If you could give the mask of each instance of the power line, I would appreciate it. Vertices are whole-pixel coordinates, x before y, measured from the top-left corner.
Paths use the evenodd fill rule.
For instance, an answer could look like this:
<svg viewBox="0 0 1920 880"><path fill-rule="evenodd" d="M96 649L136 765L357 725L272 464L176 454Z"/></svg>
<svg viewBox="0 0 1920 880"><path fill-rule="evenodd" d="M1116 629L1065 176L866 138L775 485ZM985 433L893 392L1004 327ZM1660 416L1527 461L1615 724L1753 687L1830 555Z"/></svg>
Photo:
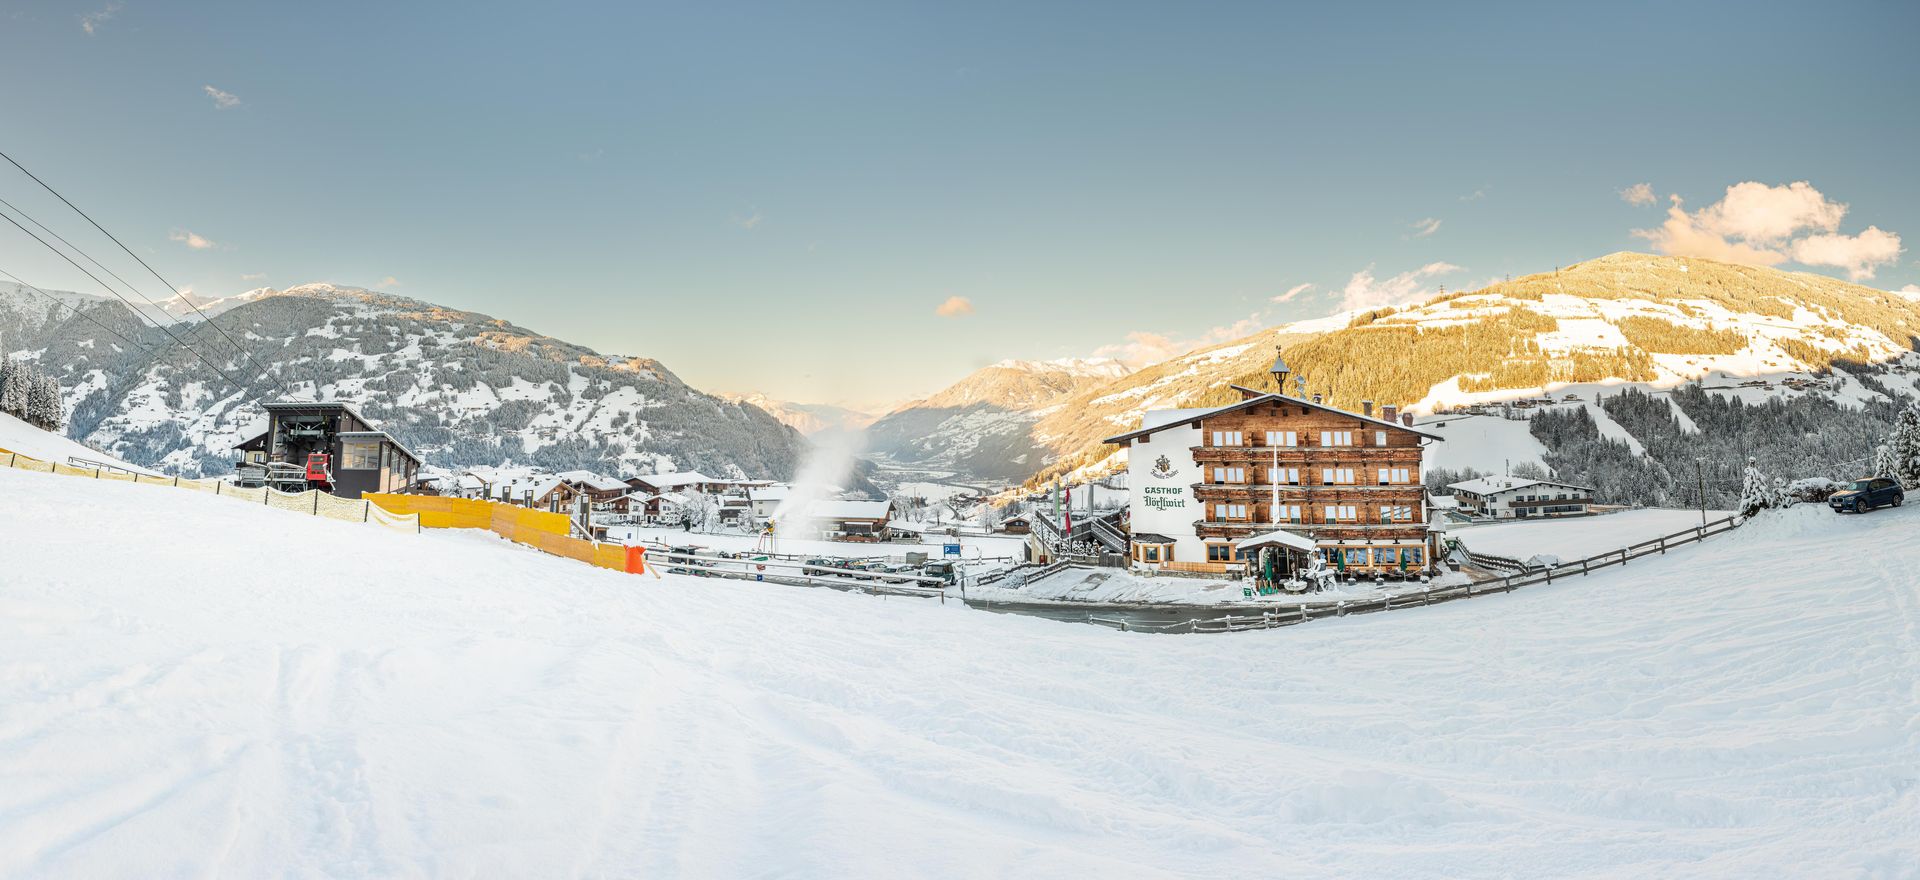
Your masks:
<svg viewBox="0 0 1920 880"><path fill-rule="evenodd" d="M85 319L125 342L134 349L152 354L152 350L133 341L109 326L76 307L63 301L42 289L28 283L4 269L0 269L0 276L4 276L12 280L23 288L34 291L57 305L67 309L75 315Z"/></svg>
<svg viewBox="0 0 1920 880"><path fill-rule="evenodd" d="M144 318L131 302L68 255L22 225L8 213L0 210L0 216L29 236L73 265L124 304L138 316ZM166 326L155 323L155 328L160 330L179 346L198 358L229 384L248 394L257 394L247 385L235 380L203 354L185 343Z"/></svg>
<svg viewBox="0 0 1920 880"><path fill-rule="evenodd" d="M118 281L129 291L146 298L135 286L89 255L85 251L39 221L22 209L0 197L0 204L18 214L36 227L78 254L90 263ZM163 308L149 300L149 304L160 311L161 317L169 317Z"/></svg>
<svg viewBox="0 0 1920 880"><path fill-rule="evenodd" d="M64 196L3 151L0 156L61 201L130 256L158 280L168 290L177 293L179 289L163 277L122 242ZM263 376L271 377L271 373L246 348L242 346L187 296L181 296L182 300L209 325L213 328L259 369ZM320 392L316 386L316 396Z"/></svg>

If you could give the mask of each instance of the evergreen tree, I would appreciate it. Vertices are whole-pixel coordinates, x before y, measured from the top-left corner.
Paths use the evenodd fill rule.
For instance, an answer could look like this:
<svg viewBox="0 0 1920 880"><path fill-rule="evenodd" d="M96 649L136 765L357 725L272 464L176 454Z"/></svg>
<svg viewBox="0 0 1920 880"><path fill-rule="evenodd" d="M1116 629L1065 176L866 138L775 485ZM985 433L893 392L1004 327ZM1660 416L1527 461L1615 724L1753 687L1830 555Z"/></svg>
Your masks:
<svg viewBox="0 0 1920 880"><path fill-rule="evenodd" d="M28 397L28 365L20 363L10 363L5 373L4 377L0 377L0 411L25 420L27 415Z"/></svg>
<svg viewBox="0 0 1920 880"><path fill-rule="evenodd" d="M1875 474L1893 477L1905 488L1920 487L1920 400L1902 410L1895 418L1893 428L1886 440L1875 452Z"/></svg>
<svg viewBox="0 0 1920 880"><path fill-rule="evenodd" d="M1755 459L1749 458L1743 477L1743 489L1739 505L1739 512L1744 516L1752 516L1760 510L1780 506L1780 497L1784 489L1784 481L1778 490L1757 467Z"/></svg>

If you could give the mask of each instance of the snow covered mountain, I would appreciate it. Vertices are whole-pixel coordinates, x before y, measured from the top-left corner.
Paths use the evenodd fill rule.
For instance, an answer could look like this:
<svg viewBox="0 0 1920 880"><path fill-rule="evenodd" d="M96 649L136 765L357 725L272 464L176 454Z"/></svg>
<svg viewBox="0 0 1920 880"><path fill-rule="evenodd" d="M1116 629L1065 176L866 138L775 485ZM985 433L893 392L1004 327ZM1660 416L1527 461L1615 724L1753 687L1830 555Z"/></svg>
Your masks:
<svg viewBox="0 0 1920 880"><path fill-rule="evenodd" d="M1042 479L1082 467L1106 468L1119 461L1101 439L1137 425L1141 410L1218 404L1236 398L1229 382L1263 387L1277 347L1295 372L1336 405L1357 409L1362 400L1396 404L1420 414L1476 403L1630 387L1657 392L1702 382L1710 387L1765 383L1766 389L1737 391L1748 402L1825 391L1780 383L1825 377L1842 404L1858 408L1912 391L1920 363L1912 348L1920 337L1920 301L1817 274L1734 265L1699 259L1621 253L1400 309L1343 314L1276 327L1232 342L1205 348L1053 400L1030 426L1028 463ZM1888 391L1875 390L1884 374Z"/></svg>
<svg viewBox="0 0 1920 880"><path fill-rule="evenodd" d="M877 418L874 414L832 404L802 403L774 399L759 393L717 392L718 396L735 403L752 405L808 436L827 431L857 431L872 423Z"/></svg>
<svg viewBox="0 0 1920 880"><path fill-rule="evenodd" d="M1118 361L1102 358L1072 358L1048 361L1005 360L983 368L930 397L905 404L868 427L868 451L913 466L951 470L980 480L1022 480L1046 462L1047 450L1032 437L1032 426L1054 410L1060 401L1128 375L1128 369Z"/></svg>
<svg viewBox="0 0 1920 880"><path fill-rule="evenodd" d="M17 286L0 286L0 330L8 349L31 356L60 377L67 392L70 436L134 462L192 474L228 471L232 445L257 431L263 419L253 400L291 393L349 402L437 465L536 464L559 470L584 467L613 471L696 469L717 475L790 477L804 443L797 432L756 408L731 403L688 386L656 360L608 356L484 315L369 290L326 284L307 284L280 290L265 289L205 303L222 327L252 354L249 360L195 316L172 330L250 390L247 394L217 378L213 369L158 330L140 325L118 301L61 291L52 295L85 310L86 321Z"/></svg>

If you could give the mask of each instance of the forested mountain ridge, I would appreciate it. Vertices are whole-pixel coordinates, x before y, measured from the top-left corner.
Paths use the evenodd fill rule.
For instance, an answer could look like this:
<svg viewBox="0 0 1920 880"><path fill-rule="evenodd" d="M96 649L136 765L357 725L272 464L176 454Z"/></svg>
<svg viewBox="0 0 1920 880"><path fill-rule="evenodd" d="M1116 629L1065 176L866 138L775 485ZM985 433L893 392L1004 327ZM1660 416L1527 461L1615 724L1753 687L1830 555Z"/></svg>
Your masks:
<svg viewBox="0 0 1920 880"><path fill-rule="evenodd" d="M292 393L348 402L435 464L451 466L512 462L616 472L691 469L722 475L786 478L792 474L804 444L798 433L755 407L739 405L693 389L652 358L608 356L489 316L379 292L324 283L231 298L214 320L252 354L252 361L199 320L174 325L171 330L249 389L244 394L159 330L140 324L120 302L62 291L52 295L85 311L89 321L15 286L0 286L0 328L10 349L27 351L67 389L68 435L139 464L164 467L189 475L229 470L232 445L258 430L263 417L255 401ZM124 335L131 344L103 330L94 320Z"/></svg>
<svg viewBox="0 0 1920 880"><path fill-rule="evenodd" d="M1036 482L1080 467L1114 465L1102 438L1137 426L1141 410L1215 405L1236 399L1229 382L1264 387L1276 344L1296 374L1337 406L1356 408L1363 399L1424 412L1462 404L1516 398L1568 383L1629 383L1664 389L1705 377L1813 375L1838 364L1885 365L1912 351L1920 334L1920 301L1825 276L1688 258L1619 253L1410 306L1280 327L1174 359L1067 400L1035 424L1034 434L1052 462L1036 474Z"/></svg>

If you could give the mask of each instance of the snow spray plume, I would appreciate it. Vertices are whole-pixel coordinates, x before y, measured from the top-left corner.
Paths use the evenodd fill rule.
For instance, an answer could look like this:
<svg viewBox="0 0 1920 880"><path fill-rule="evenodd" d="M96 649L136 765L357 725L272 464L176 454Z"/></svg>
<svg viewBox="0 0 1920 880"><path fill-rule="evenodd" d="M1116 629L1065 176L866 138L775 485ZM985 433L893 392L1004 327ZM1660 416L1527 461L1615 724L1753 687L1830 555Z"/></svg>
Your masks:
<svg viewBox="0 0 1920 880"><path fill-rule="evenodd" d="M858 453L864 450L865 436L863 432L823 431L809 438L809 448L786 496L771 514L780 535L793 536L817 533L816 522L808 513L821 501L836 498L850 480Z"/></svg>

